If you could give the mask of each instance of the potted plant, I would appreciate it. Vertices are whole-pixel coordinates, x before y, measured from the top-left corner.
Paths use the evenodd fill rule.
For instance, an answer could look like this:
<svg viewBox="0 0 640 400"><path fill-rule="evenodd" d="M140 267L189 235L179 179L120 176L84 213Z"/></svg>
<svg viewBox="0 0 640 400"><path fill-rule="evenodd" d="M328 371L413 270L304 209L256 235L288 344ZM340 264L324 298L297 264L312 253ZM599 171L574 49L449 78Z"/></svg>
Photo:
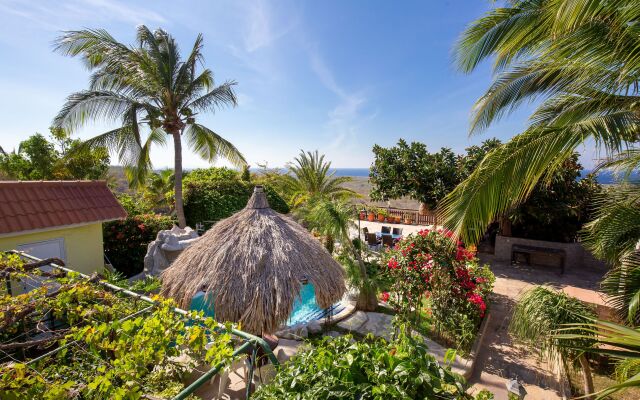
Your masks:
<svg viewBox="0 0 640 400"><path fill-rule="evenodd" d="M386 210L382 209L378 209L377 214L378 223L379 222L384 222L387 215L387 214Z"/></svg>
<svg viewBox="0 0 640 400"><path fill-rule="evenodd" d="M364 209L360 210L359 214L359 218L360 220L364 220L365 219L367 214L366 209L362 208Z"/></svg>
<svg viewBox="0 0 640 400"><path fill-rule="evenodd" d="M397 224L400 224L402 221L402 217L399 215L395 215L394 218L395 221L393 221Z"/></svg>
<svg viewBox="0 0 640 400"><path fill-rule="evenodd" d="M414 224L413 223L413 218L411 214L407 213L405 214L404 215L404 223L408 225Z"/></svg>
<svg viewBox="0 0 640 400"><path fill-rule="evenodd" d="M369 209L367 213L367 219L369 222L373 222L375 219L375 209Z"/></svg>

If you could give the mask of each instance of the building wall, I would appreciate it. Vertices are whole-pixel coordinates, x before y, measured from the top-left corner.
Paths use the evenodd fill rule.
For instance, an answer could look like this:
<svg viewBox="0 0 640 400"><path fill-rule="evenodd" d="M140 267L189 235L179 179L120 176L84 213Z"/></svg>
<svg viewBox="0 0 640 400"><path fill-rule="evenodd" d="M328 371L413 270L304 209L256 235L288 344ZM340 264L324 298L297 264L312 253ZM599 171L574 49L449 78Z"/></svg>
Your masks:
<svg viewBox="0 0 640 400"><path fill-rule="evenodd" d="M0 251L12 250L17 248L22 245L56 239L60 238L64 239L64 254L67 267L86 274L90 274L96 271L101 271L104 266L103 247L102 224L98 222L90 224L50 230L13 236L4 237L0 237Z"/></svg>
<svg viewBox="0 0 640 400"><path fill-rule="evenodd" d="M588 251L579 243L562 243L502 236L498 235L496 238L495 251L495 259L500 261L507 262L511 262L511 251L512 245L516 244L558 249L564 250L566 255L565 264L565 268L584 268L605 269L606 265L601 261L594 258L592 254ZM541 255L530 261L535 264L544 265L553 265L558 257Z"/></svg>

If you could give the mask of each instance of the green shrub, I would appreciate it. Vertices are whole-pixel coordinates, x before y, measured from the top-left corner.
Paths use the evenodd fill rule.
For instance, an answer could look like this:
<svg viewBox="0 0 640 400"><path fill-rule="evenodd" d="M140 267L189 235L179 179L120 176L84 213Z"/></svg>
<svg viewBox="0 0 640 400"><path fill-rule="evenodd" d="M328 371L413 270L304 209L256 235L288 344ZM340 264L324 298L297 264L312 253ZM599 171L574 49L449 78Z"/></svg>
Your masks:
<svg viewBox="0 0 640 400"><path fill-rule="evenodd" d="M116 196L118 201L125 210L129 216L148 214L153 213L153 205L146 199L142 195L134 193L135 194L123 193L117 193Z"/></svg>
<svg viewBox="0 0 640 400"><path fill-rule="evenodd" d="M125 219L108 222L103 225L103 231L104 251L112 265L121 273L128 277L135 275L143 270L143 263L148 244L155 239L159 231L169 229L173 226L174 222L172 217L155 214L132 215Z"/></svg>
<svg viewBox="0 0 640 400"><path fill-rule="evenodd" d="M472 399L470 395L466 394L463 380L449 370L439 365L421 339L413 339L401 333L399 340L388 344L384 339L375 339L370 336L361 341L352 342L350 336L334 338L325 338L307 351L299 353L281 368L271 383L260 387L251 398L255 400L309 399Z"/></svg>
<svg viewBox="0 0 640 400"><path fill-rule="evenodd" d="M209 222L208 229L212 223L228 217L245 207L253 191L254 185L249 182L242 181L236 171L224 168L211 168L204 170L195 170L190 172L184 184L184 207L187 224L193 227L198 223ZM265 186L265 191L271 208L280 213L289 213L289 208L286 202L269 186Z"/></svg>
<svg viewBox="0 0 640 400"><path fill-rule="evenodd" d="M465 248L462 242L458 242L451 231L425 229L405 237L397 243L395 247L384 254L387 267L385 272L391 282L390 293L382 293L383 301L388 301L405 321L411 321L418 326L422 326L422 312L426 311L432 321L434 333L451 345L464 352L470 349L487 308L487 299L491 292L495 278L488 267L479 265L478 260L473 252Z"/></svg>

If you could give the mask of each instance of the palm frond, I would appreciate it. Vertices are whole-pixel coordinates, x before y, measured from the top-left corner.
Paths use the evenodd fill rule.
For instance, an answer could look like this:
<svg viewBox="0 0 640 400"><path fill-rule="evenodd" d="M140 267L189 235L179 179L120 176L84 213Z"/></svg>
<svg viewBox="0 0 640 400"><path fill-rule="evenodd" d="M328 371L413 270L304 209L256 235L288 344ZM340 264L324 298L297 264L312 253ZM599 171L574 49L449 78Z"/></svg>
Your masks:
<svg viewBox="0 0 640 400"><path fill-rule="evenodd" d="M617 266L609 271L602 282L602 289L607 295L607 303L615 309L621 318L627 320L629 324L637 325L640 321L640 313L638 313L640 306L640 254L634 251L618 260Z"/></svg>
<svg viewBox="0 0 640 400"><path fill-rule="evenodd" d="M622 361L629 360L640 360L640 329L636 329L613 323L594 319L587 323L568 324L564 328L560 329L554 337L558 340L566 341L566 345L578 350L587 350L592 353L604 354L618 359ZM640 387L640 373L637 373L622 382L608 387L603 390L596 393L597 399L603 399L618 391L631 387ZM597 346L585 346L579 343L580 340L590 340L594 337L597 337Z"/></svg>
<svg viewBox="0 0 640 400"><path fill-rule="evenodd" d="M634 251L640 239L640 186L632 184L612 187L596 200L594 206L594 219L584 227L582 235L582 242L596 257L605 260L613 265L619 265L622 258Z"/></svg>
<svg viewBox="0 0 640 400"><path fill-rule="evenodd" d="M234 165L240 167L246 165L247 163L244 157L236 147L228 141L210 129L200 124L191 124L186 127L185 132L188 144L196 153L204 159L211 162L215 161L218 157L222 157L226 159Z"/></svg>
<svg viewBox="0 0 640 400"><path fill-rule="evenodd" d="M206 111L212 111L228 105L235 106L237 105L237 98L233 88L237 83L234 81L228 81L212 89L207 93L200 97L186 104L184 108L189 108L195 112Z"/></svg>
<svg viewBox="0 0 640 400"><path fill-rule="evenodd" d="M488 153L471 175L444 198L438 206L439 218L447 228L459 233L464 243L475 243L484 233L486 227L498 217L508 212L511 208L524 201L540 180L551 176L573 152L577 145L582 142L583 136L569 130L547 129L532 129L515 137L510 141Z"/></svg>

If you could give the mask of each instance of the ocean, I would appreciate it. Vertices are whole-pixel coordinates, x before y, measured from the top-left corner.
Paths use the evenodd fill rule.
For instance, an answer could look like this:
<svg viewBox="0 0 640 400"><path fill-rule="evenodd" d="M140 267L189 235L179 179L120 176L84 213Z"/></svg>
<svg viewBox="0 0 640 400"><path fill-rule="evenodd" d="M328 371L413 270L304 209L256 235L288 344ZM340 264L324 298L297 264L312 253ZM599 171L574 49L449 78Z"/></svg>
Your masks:
<svg viewBox="0 0 640 400"><path fill-rule="evenodd" d="M369 168L332 168L330 172L335 172L336 176L369 177ZM610 184L614 183L620 179L615 173L608 171L601 171L597 177L597 181L601 184ZM634 181L640 181L640 172L637 172L631 175L631 179ZM590 170L583 170L581 176L585 176L592 171Z"/></svg>
<svg viewBox="0 0 640 400"><path fill-rule="evenodd" d="M336 174L334 176L369 177L369 168L331 168L330 171ZM608 171L601 171L597 177L597 181L601 184L610 184L614 183L619 180L615 173ZM634 181L640 181L640 172L637 172L631 175L631 179ZM580 176L585 176L592 171L590 170L583 170ZM257 169L251 168L255 172L259 171ZM286 171L285 169L282 169L282 173Z"/></svg>

